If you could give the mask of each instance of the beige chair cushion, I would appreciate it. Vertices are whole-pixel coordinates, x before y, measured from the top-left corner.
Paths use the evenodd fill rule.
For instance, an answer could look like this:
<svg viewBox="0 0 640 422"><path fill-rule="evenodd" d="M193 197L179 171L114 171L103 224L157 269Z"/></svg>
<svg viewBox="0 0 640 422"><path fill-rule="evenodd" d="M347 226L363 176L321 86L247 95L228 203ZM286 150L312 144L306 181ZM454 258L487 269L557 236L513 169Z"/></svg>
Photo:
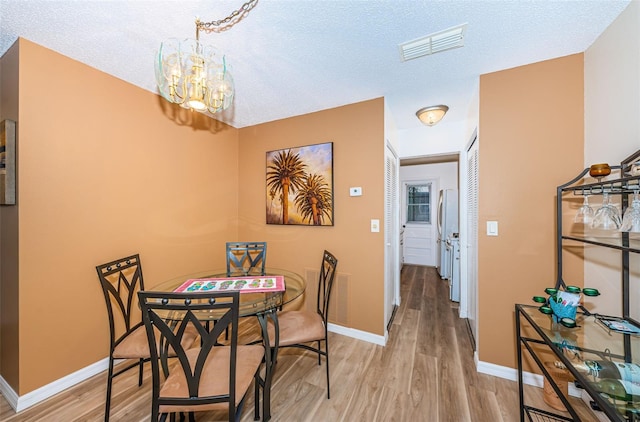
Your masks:
<svg viewBox="0 0 640 422"><path fill-rule="evenodd" d="M317 312L299 311L283 311L278 313L279 337L279 346L284 346L320 340L324 340L325 336L324 322ZM271 348L275 346L275 332L272 321L268 320L268 330Z"/></svg>
<svg viewBox="0 0 640 422"><path fill-rule="evenodd" d="M115 347L113 354L113 359L146 359L150 357L149 345L145 326L142 325L133 331L121 342ZM182 346L185 348L190 348L198 336L198 334L194 327L187 327L182 340ZM172 349L169 354L171 356L176 356ZM156 338L159 338L159 332L156 328Z"/></svg>
<svg viewBox="0 0 640 422"><path fill-rule="evenodd" d="M229 388L230 346L218 346L213 348L206 361L200 381L199 396L203 397L227 394ZM263 359L264 349L261 345L248 346L240 344L237 348L236 383L236 406L238 405L250 385L257 370ZM188 389L185 376L182 367L177 365L162 386L160 392L160 398L189 398ZM197 411L228 410L228 403L215 403L206 405L178 406L163 405L159 408L160 413L168 413ZM186 352L189 362L194 366L200 351L200 347L191 349Z"/></svg>

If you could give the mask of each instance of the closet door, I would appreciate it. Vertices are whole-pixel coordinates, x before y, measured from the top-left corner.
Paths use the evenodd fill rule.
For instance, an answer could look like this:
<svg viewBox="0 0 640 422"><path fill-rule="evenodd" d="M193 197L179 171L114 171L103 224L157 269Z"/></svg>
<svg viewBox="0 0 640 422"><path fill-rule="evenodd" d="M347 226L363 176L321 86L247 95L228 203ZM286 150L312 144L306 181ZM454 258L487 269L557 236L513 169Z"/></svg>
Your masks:
<svg viewBox="0 0 640 422"><path fill-rule="evenodd" d="M393 310L395 306L399 304L400 300L399 294L400 290L400 263L401 261L399 249L400 244L399 203L399 197L398 193L399 187L399 165L397 156L391 147L387 145L385 153L385 218L384 225L385 247L385 306L384 310L385 322L387 329L394 313Z"/></svg>
<svg viewBox="0 0 640 422"><path fill-rule="evenodd" d="M477 249L478 241L478 176L479 162L478 141L477 136L470 146L467 152L467 229L468 233L467 240L467 306L468 312L467 316L471 332L473 336L476 349L477 351L477 297L478 271L478 253Z"/></svg>

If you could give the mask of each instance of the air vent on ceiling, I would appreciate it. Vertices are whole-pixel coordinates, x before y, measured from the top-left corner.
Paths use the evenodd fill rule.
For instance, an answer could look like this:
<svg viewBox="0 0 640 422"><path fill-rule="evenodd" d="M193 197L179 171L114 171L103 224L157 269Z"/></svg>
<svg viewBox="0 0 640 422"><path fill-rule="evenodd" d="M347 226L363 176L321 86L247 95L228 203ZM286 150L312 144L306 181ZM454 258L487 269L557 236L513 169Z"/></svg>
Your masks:
<svg viewBox="0 0 640 422"><path fill-rule="evenodd" d="M420 57L464 46L464 38L467 24L463 24L458 26L450 28L440 32L428 35L424 37L403 43L399 45L400 49L401 61L406 61Z"/></svg>

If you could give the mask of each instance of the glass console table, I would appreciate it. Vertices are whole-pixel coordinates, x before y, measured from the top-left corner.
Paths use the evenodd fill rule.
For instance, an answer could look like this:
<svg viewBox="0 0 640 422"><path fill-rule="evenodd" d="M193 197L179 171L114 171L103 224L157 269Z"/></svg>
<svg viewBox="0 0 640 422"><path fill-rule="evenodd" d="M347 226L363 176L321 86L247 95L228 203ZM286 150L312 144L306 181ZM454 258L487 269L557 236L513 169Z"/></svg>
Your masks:
<svg viewBox="0 0 640 422"><path fill-rule="evenodd" d="M609 329L598 320L595 315L588 316L579 312L576 318L577 328L568 328L553 321L551 316L541 313L537 306L517 304L515 308L516 318L518 373L519 389L521 408L521 421L525 421L525 413L532 420L547 420L580 421L580 418L550 373L543 359L548 358L550 351L554 360L566 368L575 379L576 384L587 392L600 410L612 421L640 421L640 367L636 366L637 362L625 362L625 356L640 356L640 336L620 333ZM524 403L523 384L523 358L525 350L532 359L548 381L571 416L567 417L531 407ZM536 419L534 415L544 415L544 419ZM623 398L625 387L628 391L628 396ZM628 378L624 382L621 378Z"/></svg>

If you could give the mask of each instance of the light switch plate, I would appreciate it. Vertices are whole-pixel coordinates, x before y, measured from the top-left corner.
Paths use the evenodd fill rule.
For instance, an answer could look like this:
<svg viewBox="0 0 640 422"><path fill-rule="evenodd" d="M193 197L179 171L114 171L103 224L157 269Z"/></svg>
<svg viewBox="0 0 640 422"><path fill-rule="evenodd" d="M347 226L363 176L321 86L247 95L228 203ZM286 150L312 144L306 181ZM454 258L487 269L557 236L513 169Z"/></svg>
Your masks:
<svg viewBox="0 0 640 422"><path fill-rule="evenodd" d="M372 219L371 222L371 232L380 232L380 220L378 219Z"/></svg>
<svg viewBox="0 0 640 422"><path fill-rule="evenodd" d="M487 236L498 236L498 222L496 221L487 221Z"/></svg>
<svg viewBox="0 0 640 422"><path fill-rule="evenodd" d="M362 194L362 188L360 187L350 187L350 196L361 196Z"/></svg>

